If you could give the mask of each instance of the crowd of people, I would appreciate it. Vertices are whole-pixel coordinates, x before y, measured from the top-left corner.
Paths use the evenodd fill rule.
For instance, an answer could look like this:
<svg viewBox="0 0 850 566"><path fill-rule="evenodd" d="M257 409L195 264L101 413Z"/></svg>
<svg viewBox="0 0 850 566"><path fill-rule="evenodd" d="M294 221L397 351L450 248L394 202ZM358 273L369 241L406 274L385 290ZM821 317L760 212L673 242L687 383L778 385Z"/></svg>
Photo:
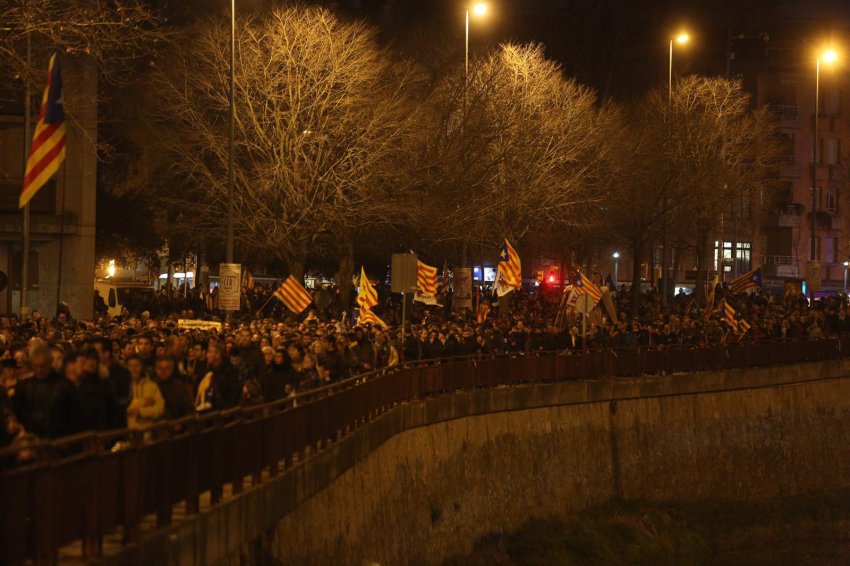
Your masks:
<svg viewBox="0 0 850 566"><path fill-rule="evenodd" d="M776 296L758 291L731 297L726 289L718 292L718 301L727 301L748 324L747 330L734 330L718 309L707 314L687 295L677 295L665 309L655 292L645 292L635 310L625 289L613 296L616 319L597 308L582 325L578 313L563 312L562 294L515 292L503 298L482 321L470 310L456 314L450 308L416 305L408 309L408 325L403 332L399 329L400 306L389 297L378 310L388 327L351 325L356 310L329 309L310 309L298 317L275 311L257 314L253 309L216 328L179 328L178 319L200 317L190 309L163 309L156 315L147 310L91 321L76 321L65 308L52 320L35 312L24 321L13 316L0 318L0 446L36 439L54 439L85 431L102 431L125 428L144 429L156 423L210 411L276 401L303 391L409 361L511 352L520 355L556 351L567 354L590 348L642 348L695 347L740 341L819 339L826 335L850 331L847 297L839 296L809 302L801 296ZM257 304L272 292L260 286L245 291ZM204 319L217 313L204 311Z"/></svg>

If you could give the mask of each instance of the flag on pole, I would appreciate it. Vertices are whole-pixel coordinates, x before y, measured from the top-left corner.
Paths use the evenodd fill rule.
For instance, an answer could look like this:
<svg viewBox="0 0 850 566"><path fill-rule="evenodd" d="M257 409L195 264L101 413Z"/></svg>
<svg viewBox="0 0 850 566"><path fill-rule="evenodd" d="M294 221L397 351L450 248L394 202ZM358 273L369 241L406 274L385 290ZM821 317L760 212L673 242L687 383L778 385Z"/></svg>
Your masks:
<svg viewBox="0 0 850 566"><path fill-rule="evenodd" d="M420 302L431 305L438 305L436 297L438 288L437 277L438 272L437 268L428 265L418 260L417 273L417 289L414 295L414 300Z"/></svg>
<svg viewBox="0 0 850 566"><path fill-rule="evenodd" d="M254 280L253 276L250 271L246 270L243 282L243 286L247 288L248 289L253 289L254 287Z"/></svg>
<svg viewBox="0 0 850 566"><path fill-rule="evenodd" d="M477 309L476 316L476 324L483 324L486 320L489 314L490 310L490 306L488 302L482 300L479 304Z"/></svg>
<svg viewBox="0 0 850 566"><path fill-rule="evenodd" d="M500 273L505 285L514 289L520 288L522 283L521 264L519 255L511 245L507 239L505 239L505 244L501 250L497 267L498 274L496 279L499 280Z"/></svg>
<svg viewBox="0 0 850 566"><path fill-rule="evenodd" d="M595 306L602 297L602 292L598 286L593 283L590 279L579 272L577 278L576 284L574 288L577 294L582 295L588 295Z"/></svg>
<svg viewBox="0 0 850 566"><path fill-rule="evenodd" d="M59 168L65 158L66 150L66 130L62 94L62 86L59 61L54 53L50 59L47 80L26 166L25 177L19 200L19 208L23 208Z"/></svg>
<svg viewBox="0 0 850 566"><path fill-rule="evenodd" d="M427 265L421 261L418 261L417 272L417 287L420 292L427 295L435 295L437 291L437 268Z"/></svg>
<svg viewBox="0 0 850 566"><path fill-rule="evenodd" d="M291 274L279 287L273 294L275 298L279 299L289 309L296 314L302 313L312 302L312 298L303 286Z"/></svg>
<svg viewBox="0 0 850 566"><path fill-rule="evenodd" d="M751 325L744 320L742 318L739 322L739 332L742 336L743 335L747 333L751 327Z"/></svg>
<svg viewBox="0 0 850 566"><path fill-rule="evenodd" d="M362 307L359 310L359 314L358 321L356 326L364 325L368 323L381 328L387 328L387 324L376 315L369 309Z"/></svg>
<svg viewBox="0 0 850 566"><path fill-rule="evenodd" d="M370 310L378 304L378 297L377 292L368 279L365 272L365 267L361 267L361 273L359 281L359 289L357 298L357 302L360 306L362 311L363 309Z"/></svg>
<svg viewBox="0 0 850 566"><path fill-rule="evenodd" d="M757 268L734 279L731 284L731 290L732 294L737 294L745 292L751 289L762 287L762 275L761 268Z"/></svg>
<svg viewBox="0 0 850 566"><path fill-rule="evenodd" d="M735 319L736 313L735 309L724 300L723 303L724 320L729 327L736 332L740 331L739 330L738 321Z"/></svg>
<svg viewBox="0 0 850 566"><path fill-rule="evenodd" d="M705 320L709 317L714 305L716 294L716 289L720 282L720 276L718 271L714 280L711 284L707 295L704 316Z"/></svg>

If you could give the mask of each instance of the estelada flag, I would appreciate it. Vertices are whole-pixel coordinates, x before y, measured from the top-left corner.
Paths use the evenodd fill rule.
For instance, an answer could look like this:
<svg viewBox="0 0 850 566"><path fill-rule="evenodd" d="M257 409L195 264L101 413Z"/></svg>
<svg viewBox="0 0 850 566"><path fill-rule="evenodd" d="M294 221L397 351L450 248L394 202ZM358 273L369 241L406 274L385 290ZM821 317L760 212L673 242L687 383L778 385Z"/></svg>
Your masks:
<svg viewBox="0 0 850 566"><path fill-rule="evenodd" d="M762 275L761 268L757 268L734 279L730 285L732 294L737 294L745 292L751 289L760 288L762 285Z"/></svg>
<svg viewBox="0 0 850 566"><path fill-rule="evenodd" d="M384 329L389 326L381 319L370 310L368 309L360 308L359 313L358 321L356 326L364 325L368 323L381 328Z"/></svg>
<svg viewBox="0 0 850 566"><path fill-rule="evenodd" d="M594 305L596 305L602 297L602 292L600 288L587 277L580 272L578 272L577 281L574 287L577 294L582 295L588 295L591 299Z"/></svg>
<svg viewBox="0 0 850 566"><path fill-rule="evenodd" d="M27 161L24 181L19 200L19 208L23 208L59 168L64 160L66 152L66 136L65 117L62 96L62 86L59 62L55 54L50 57L47 82L44 91L40 110Z"/></svg>
<svg viewBox="0 0 850 566"><path fill-rule="evenodd" d="M296 314L303 312L312 302L312 298L303 286L291 275L290 275L273 294L278 299L288 308Z"/></svg>
<svg viewBox="0 0 850 566"><path fill-rule="evenodd" d="M378 297L377 292L368 279L365 272L365 267L362 266L359 282L359 289L357 298L357 302L361 309L371 310L375 306L378 304Z"/></svg>
<svg viewBox="0 0 850 566"><path fill-rule="evenodd" d="M521 287L522 281L521 264L519 255L506 238L505 243L500 253L499 260L497 264L497 270L500 274L506 286L517 289Z"/></svg>

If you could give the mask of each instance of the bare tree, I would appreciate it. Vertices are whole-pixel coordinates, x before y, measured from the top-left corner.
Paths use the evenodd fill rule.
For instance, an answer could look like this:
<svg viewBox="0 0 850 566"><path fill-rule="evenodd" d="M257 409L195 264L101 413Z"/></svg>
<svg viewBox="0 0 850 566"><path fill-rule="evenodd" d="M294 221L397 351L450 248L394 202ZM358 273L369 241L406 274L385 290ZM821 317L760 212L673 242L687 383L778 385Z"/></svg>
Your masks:
<svg viewBox="0 0 850 566"><path fill-rule="evenodd" d="M771 191L778 154L775 135L769 119L762 110L752 110L749 98L737 83L723 79L694 76L684 78L675 85L669 111L666 91L656 91L635 105L622 109L614 132L605 136L608 142L620 147L616 151L620 158L611 162L607 170L610 177L611 198L606 207L610 225L622 241L630 247L634 259L633 284L633 307L637 305L640 265L650 246L657 243L665 221L674 240L695 250L697 262L696 297L702 301L710 251L709 239L720 226L722 216L734 201L747 200L755 211L770 200L765 196Z"/></svg>
<svg viewBox="0 0 850 566"><path fill-rule="evenodd" d="M389 55L377 47L373 30L362 23L344 23L322 8L290 7L272 11L269 15L240 22L236 59L236 241L244 257L274 255L285 262L293 274L301 275L308 254L350 247L353 238L386 217L389 200L380 198L393 186L391 174L409 143L405 139L413 132L406 88L412 80L407 66L394 64ZM228 135L228 28L217 23L207 21L191 30L190 39L174 46L168 63L157 68L151 77L154 119L150 126L157 140L160 195L173 210L188 211L181 232L190 231L198 239L221 240L227 195Z"/></svg>
<svg viewBox="0 0 850 566"><path fill-rule="evenodd" d="M722 215L730 210L732 203L747 201L757 220L769 201L767 197L776 183L774 173L778 164L779 146L773 121L764 108L752 110L750 96L744 92L739 82L716 78L689 76L679 81L674 90L670 121L670 141L668 152L671 187L670 210L674 231L695 250L697 262L695 289L698 301L703 299L705 275L709 268L710 238L720 228ZM655 100L656 110L661 101Z"/></svg>
<svg viewBox="0 0 850 566"><path fill-rule="evenodd" d="M40 83L44 72L45 53L57 50L73 56L87 56L97 62L101 76L112 82L124 83L138 63L154 59L156 46L167 36L160 24L160 17L142 0L8 0L0 10L0 63L9 77L35 77ZM27 63L26 44L28 36L31 43L36 63Z"/></svg>
<svg viewBox="0 0 850 566"><path fill-rule="evenodd" d="M535 45L521 46L508 44L471 65L473 71L464 94L464 75L451 76L433 92L426 104L428 122L424 127L419 157L422 161L414 171L421 175L422 185L420 216L413 221L432 242L463 241L476 245L493 246L506 236L519 240L535 228L551 223L563 225L582 221L579 208L597 200L590 181L598 143L597 111L593 92L564 77L556 63L545 59L542 47Z"/></svg>

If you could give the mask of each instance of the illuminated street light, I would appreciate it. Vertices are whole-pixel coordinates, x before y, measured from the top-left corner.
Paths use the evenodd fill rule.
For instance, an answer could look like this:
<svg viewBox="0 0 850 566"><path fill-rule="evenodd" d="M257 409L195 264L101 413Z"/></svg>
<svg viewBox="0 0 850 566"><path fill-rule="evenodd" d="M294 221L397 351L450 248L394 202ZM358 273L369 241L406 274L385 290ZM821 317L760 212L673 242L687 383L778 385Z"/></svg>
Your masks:
<svg viewBox="0 0 850 566"><path fill-rule="evenodd" d="M662 220L662 306L667 306L669 276L668 269L668 244L667 199L667 195L669 188L668 186L663 192L662 197L662 208L664 216ZM686 32L682 32L674 37L670 37L669 46L668 82L667 135L668 152L669 151L670 135L670 123L672 107L672 85L673 63L673 50L674 42L682 45L688 42L690 38Z"/></svg>
<svg viewBox="0 0 850 566"><path fill-rule="evenodd" d="M618 272L620 253L616 250L612 255L612 257L614 261L614 280L615 286L618 282Z"/></svg>
<svg viewBox="0 0 850 566"><path fill-rule="evenodd" d="M816 60L816 80L812 148L811 189L811 223L810 246L810 261L813 262L817 261L816 254L816 240L818 225L818 198L817 177L819 130L819 120L820 116L819 99L819 84L821 63L832 65L837 61L838 57L836 50L830 48L822 51L818 56ZM814 291L812 291L812 298L814 298Z"/></svg>
<svg viewBox="0 0 850 566"><path fill-rule="evenodd" d="M465 12L465 62L464 66L465 72L464 79L463 102L463 116L462 114L463 129L465 130L467 115L467 97L469 70L469 40L470 18L470 7L468 6ZM488 10L488 5L482 2L477 2L471 6L473 15L480 17L485 15ZM465 239L462 250L462 266L467 267L467 244Z"/></svg>

